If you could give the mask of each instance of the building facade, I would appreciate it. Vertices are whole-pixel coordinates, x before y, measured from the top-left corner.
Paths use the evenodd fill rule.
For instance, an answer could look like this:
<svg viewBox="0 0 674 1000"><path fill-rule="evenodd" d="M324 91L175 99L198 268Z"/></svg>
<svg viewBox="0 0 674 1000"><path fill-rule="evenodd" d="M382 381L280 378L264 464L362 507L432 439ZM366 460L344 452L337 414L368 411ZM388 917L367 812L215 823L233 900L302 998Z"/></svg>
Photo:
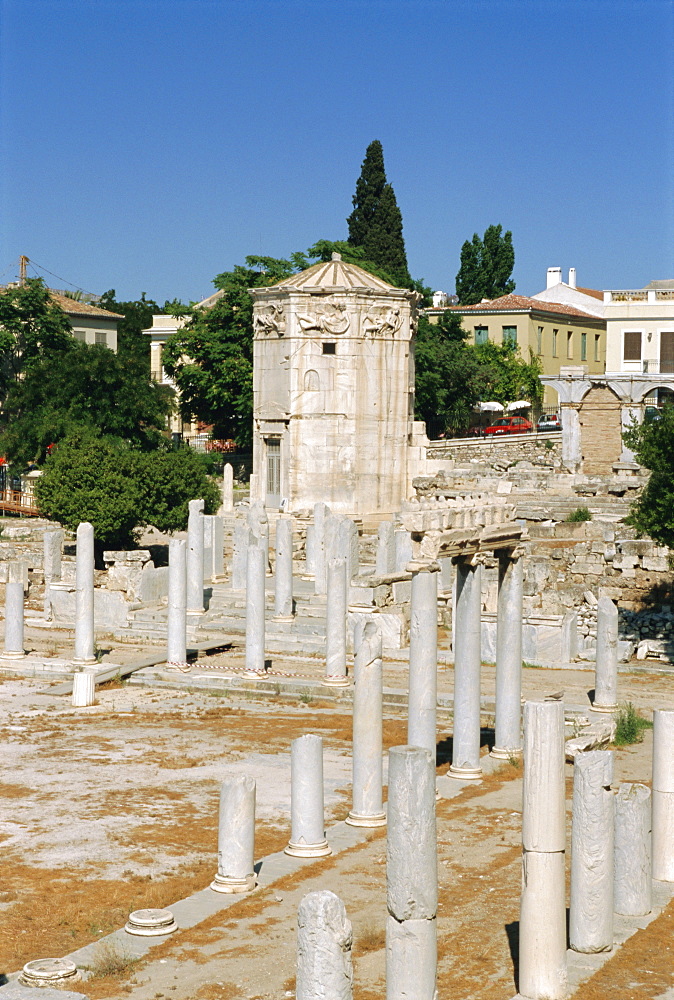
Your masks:
<svg viewBox="0 0 674 1000"><path fill-rule="evenodd" d="M72 327L73 336L78 340L91 345L96 344L105 346L117 353L117 325L123 316L101 308L85 301L76 300L50 289L50 297L67 315Z"/></svg>

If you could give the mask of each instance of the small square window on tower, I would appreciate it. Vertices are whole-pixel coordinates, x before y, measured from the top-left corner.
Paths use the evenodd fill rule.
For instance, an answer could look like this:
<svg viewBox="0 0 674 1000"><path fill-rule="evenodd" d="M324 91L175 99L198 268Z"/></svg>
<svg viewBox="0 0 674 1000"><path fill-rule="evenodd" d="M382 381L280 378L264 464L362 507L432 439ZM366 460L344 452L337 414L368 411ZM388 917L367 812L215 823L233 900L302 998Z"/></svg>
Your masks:
<svg viewBox="0 0 674 1000"><path fill-rule="evenodd" d="M336 355L336 343L332 342L323 342L322 345L322 353L325 355Z"/></svg>

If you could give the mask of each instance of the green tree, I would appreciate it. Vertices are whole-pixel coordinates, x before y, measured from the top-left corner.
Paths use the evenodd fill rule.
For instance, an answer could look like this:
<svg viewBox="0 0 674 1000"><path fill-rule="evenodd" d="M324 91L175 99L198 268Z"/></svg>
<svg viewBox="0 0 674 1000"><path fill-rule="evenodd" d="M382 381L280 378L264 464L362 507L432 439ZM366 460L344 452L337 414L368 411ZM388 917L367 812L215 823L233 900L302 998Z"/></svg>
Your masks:
<svg viewBox="0 0 674 1000"><path fill-rule="evenodd" d="M488 386L487 375L473 348L466 344L467 333L461 328L461 317L447 311L435 325L424 316L420 316L415 347L415 411L418 418L425 420L429 432L433 435L448 428L458 430L468 426L473 406L481 399Z"/></svg>
<svg viewBox="0 0 674 1000"><path fill-rule="evenodd" d="M216 512L220 500L218 487L206 474L198 456L187 449L140 452L123 443L98 435L90 428L79 428L59 444L46 461L43 475L36 481L35 492L40 513L75 531L81 520L93 523L97 550L107 547L128 547L134 544L139 528L152 523L161 530L177 530L186 528L189 499L204 498L206 514Z"/></svg>
<svg viewBox="0 0 674 1000"><path fill-rule="evenodd" d="M174 394L169 387L157 385L150 377L149 370L121 357L102 345L87 345L70 338L67 347L56 353L48 353L36 360L20 380L11 385L0 415L0 449L12 467L24 467L30 463L44 460L49 445L59 441L78 428L88 427L105 436L118 438L137 448L154 448L159 443L174 402Z"/></svg>
<svg viewBox="0 0 674 1000"><path fill-rule="evenodd" d="M517 400L526 399L533 403L542 403L544 388L540 381L542 366L539 358L530 351L530 361L526 361L521 357L518 346L509 342L502 344L486 343L472 347L484 373L486 394L482 398L501 402L504 406Z"/></svg>
<svg viewBox="0 0 674 1000"><path fill-rule="evenodd" d="M146 299L146 294L142 291L140 300L126 301L116 301L116 290L112 289L105 292L101 297L98 304L101 308L120 314L123 318L118 321L117 330L118 355L127 362L133 362L150 372L150 338L141 332L151 327L153 322L153 315L161 312L159 305L154 300Z"/></svg>
<svg viewBox="0 0 674 1000"><path fill-rule="evenodd" d="M462 305L479 303L484 299L494 299L514 291L515 283L511 278L515 260L511 231L502 232L502 226L491 225L486 230L482 239L475 233L472 240L464 242L461 250L460 269L456 277L456 292Z"/></svg>
<svg viewBox="0 0 674 1000"><path fill-rule="evenodd" d="M252 298L247 289L272 284L292 274L298 267L292 261L260 256L246 257L246 267L238 265L231 271L222 273L214 279L214 285L224 293L212 307L195 311L190 321L169 338L163 352L163 365L179 390L181 411L184 418L198 420L213 426L214 437L234 438L241 446L248 446L252 439L252 379L253 363Z"/></svg>
<svg viewBox="0 0 674 1000"><path fill-rule="evenodd" d="M3 402L11 386L38 364L45 354L56 355L67 350L72 342L72 328L67 316L52 300L42 278L26 279L25 284L0 291L0 402Z"/></svg>
<svg viewBox="0 0 674 1000"><path fill-rule="evenodd" d="M645 533L660 544L674 548L674 406L666 405L657 421L633 424L623 435L627 445L634 453L639 463L650 470L650 477L644 490L632 506L628 521L640 532Z"/></svg>
<svg viewBox="0 0 674 1000"><path fill-rule="evenodd" d="M382 144L375 139L367 148L353 199L353 211L347 220L349 231L348 243L362 248L364 259L370 260L390 274L395 285L402 287L410 287L411 283L404 242L402 216L392 187L386 178Z"/></svg>

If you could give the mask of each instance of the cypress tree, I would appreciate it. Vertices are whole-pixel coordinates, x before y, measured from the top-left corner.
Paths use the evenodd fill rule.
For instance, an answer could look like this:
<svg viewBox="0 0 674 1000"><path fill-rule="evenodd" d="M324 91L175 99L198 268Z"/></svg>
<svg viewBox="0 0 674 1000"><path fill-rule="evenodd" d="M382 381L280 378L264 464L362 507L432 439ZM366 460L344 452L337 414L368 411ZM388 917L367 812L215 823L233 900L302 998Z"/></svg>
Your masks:
<svg viewBox="0 0 674 1000"><path fill-rule="evenodd" d="M354 210L347 220L349 230L348 243L363 248L365 258L385 270L396 284L408 288L411 284L404 243L402 217L392 186L386 181L382 143L375 139L367 148L353 199Z"/></svg>

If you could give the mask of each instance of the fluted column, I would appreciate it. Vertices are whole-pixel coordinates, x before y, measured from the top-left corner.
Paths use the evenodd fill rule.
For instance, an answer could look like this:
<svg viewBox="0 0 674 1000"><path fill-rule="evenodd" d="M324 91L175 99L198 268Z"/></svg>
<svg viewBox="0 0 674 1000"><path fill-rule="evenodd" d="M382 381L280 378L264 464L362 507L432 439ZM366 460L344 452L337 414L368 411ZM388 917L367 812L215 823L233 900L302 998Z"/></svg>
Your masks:
<svg viewBox="0 0 674 1000"><path fill-rule="evenodd" d="M383 728L382 713L382 646L381 633L373 622L368 622L365 626L355 657L354 672L352 772L352 809L345 822L352 826L375 827L386 824L382 796L383 772L382 747Z"/></svg>
<svg viewBox="0 0 674 1000"><path fill-rule="evenodd" d="M411 562L408 568L412 570L410 620L409 682L408 709L408 745L426 748L435 758L436 748L437 671L437 596L438 564Z"/></svg>
<svg viewBox="0 0 674 1000"><path fill-rule="evenodd" d="M480 686L481 664L481 564L470 559L458 558L457 563L456 585L457 591L454 636L454 711L453 754L449 774L464 779L477 779L483 774L480 762Z"/></svg>
<svg viewBox="0 0 674 1000"><path fill-rule="evenodd" d="M509 551L499 555L499 581L497 619L495 731L495 744L491 752L492 756L503 760L522 754L521 717L522 667L523 559L514 557Z"/></svg>
<svg viewBox="0 0 674 1000"><path fill-rule="evenodd" d="M83 665L95 663L94 592L94 528L89 522L81 522L77 530L76 555L76 600L75 623L75 649L74 662Z"/></svg>

